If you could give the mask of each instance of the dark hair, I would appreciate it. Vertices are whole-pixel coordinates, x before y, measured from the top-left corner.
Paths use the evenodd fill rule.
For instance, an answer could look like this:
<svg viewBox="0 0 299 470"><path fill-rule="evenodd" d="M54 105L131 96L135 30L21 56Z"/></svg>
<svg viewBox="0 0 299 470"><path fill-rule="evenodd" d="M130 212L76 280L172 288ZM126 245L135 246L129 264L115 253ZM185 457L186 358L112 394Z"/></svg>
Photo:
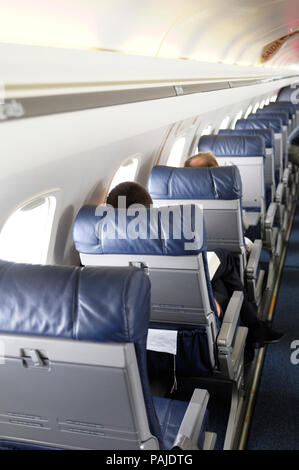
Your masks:
<svg viewBox="0 0 299 470"><path fill-rule="evenodd" d="M187 159L184 164L184 167L213 167L218 166L217 160L216 159L214 155L210 152L202 152Z"/></svg>
<svg viewBox="0 0 299 470"><path fill-rule="evenodd" d="M118 208L118 196L126 196L126 208L133 204L139 204L144 206L148 208L153 202L150 195L145 188L138 183L134 182L123 182L118 185L108 194L106 203L109 204L115 208Z"/></svg>

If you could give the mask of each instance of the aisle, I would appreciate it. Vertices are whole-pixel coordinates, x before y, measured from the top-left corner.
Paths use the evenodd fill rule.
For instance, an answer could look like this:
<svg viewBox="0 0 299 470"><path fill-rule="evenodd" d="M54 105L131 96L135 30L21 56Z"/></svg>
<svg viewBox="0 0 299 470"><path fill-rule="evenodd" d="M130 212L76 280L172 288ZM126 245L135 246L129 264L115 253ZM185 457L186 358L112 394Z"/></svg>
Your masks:
<svg viewBox="0 0 299 470"><path fill-rule="evenodd" d="M298 202L293 224L276 304L274 314L273 328L286 332L285 336L279 344L268 345L254 412L252 418L247 445L247 450L299 450L299 445L299 204ZM291 342L298 340L297 351L291 348ZM298 360L298 365L291 362L292 354L294 359Z"/></svg>

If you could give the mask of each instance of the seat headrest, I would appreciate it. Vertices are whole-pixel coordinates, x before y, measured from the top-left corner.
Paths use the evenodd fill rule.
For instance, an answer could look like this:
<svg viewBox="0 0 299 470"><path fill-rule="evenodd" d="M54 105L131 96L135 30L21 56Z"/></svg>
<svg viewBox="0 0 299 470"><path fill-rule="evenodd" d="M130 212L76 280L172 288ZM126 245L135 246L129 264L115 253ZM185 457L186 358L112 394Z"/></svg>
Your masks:
<svg viewBox="0 0 299 470"><path fill-rule="evenodd" d="M265 141L265 144L266 148L274 148L275 144L275 138L274 133L272 129L222 129L224 130L219 130L219 135L259 135L263 137Z"/></svg>
<svg viewBox="0 0 299 470"><path fill-rule="evenodd" d="M198 146L198 152L207 152L211 151L215 156L265 156L265 143L261 136L249 136L233 135L229 136L221 135L208 135L200 138Z"/></svg>
<svg viewBox="0 0 299 470"><path fill-rule="evenodd" d="M109 268L50 266L29 265L0 261L0 293L1 299L0 312L0 331L7 333L50 336L97 342L136 342L143 341L147 332L150 310L150 283L147 275L141 269L120 267Z"/></svg>
<svg viewBox="0 0 299 470"><path fill-rule="evenodd" d="M204 231L203 212L199 206L192 204L147 209L143 208L139 213L131 209L114 209L110 206L83 206L78 213L74 224L73 237L76 249L81 254L134 254L175 256L194 255L206 249L206 239Z"/></svg>
<svg viewBox="0 0 299 470"><path fill-rule="evenodd" d="M281 106L291 109L291 110L294 114L298 108L299 103L298 102L299 88L298 86L295 90L294 97L293 96L294 102L290 101L292 100L288 101L278 100L277 102L273 103L271 103L271 106L276 106L274 105ZM292 91L294 91L293 89Z"/></svg>
<svg viewBox="0 0 299 470"><path fill-rule="evenodd" d="M233 165L232 166L191 168L177 168L165 166L154 166L151 172L148 183L148 189L152 199L202 199L233 200L242 198L242 184L239 169Z"/></svg>
<svg viewBox="0 0 299 470"><path fill-rule="evenodd" d="M295 105L290 102L286 102L280 101L282 102L271 103L264 108L265 109L280 110L284 112L288 112L289 118L293 117L291 116L296 113L296 109Z"/></svg>
<svg viewBox="0 0 299 470"><path fill-rule="evenodd" d="M241 119L237 121L235 125L235 129L268 129L268 128L272 129L276 133L281 133L282 129L282 123L280 119L276 118L277 119L267 118L268 119L262 118L257 118L257 114L255 119Z"/></svg>
<svg viewBox="0 0 299 470"><path fill-rule="evenodd" d="M268 108L264 108L262 109L258 109L254 115L253 113L248 116L248 119L254 118L254 119L259 117L259 116L267 118L276 118L281 119L281 120L284 126L288 125L289 113L286 111L269 109Z"/></svg>

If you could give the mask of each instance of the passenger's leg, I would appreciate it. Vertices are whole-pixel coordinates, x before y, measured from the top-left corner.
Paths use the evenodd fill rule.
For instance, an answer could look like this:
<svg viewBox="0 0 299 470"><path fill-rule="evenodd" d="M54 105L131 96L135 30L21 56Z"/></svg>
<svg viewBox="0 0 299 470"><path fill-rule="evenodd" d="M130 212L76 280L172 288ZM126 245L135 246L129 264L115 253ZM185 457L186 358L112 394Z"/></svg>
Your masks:
<svg viewBox="0 0 299 470"><path fill-rule="evenodd" d="M255 343L259 345L276 342L282 338L283 334L273 330L264 322L259 320L257 316L257 310L256 305L248 301L246 290L245 290L239 275L239 271L234 258L231 253L225 250L217 250L216 253L220 261L220 265L211 282L214 294L216 299L224 311L226 309L229 299L234 291L242 291L244 295L244 298L240 314L241 323L249 329L247 340L248 343Z"/></svg>
<svg viewBox="0 0 299 470"><path fill-rule="evenodd" d="M217 276L217 278L212 280L211 282L214 295L215 298L220 305L223 313L226 310L230 298L234 290L242 291L244 295L244 299L240 313L240 318L243 325L249 328L255 325L258 322L256 308L252 303L248 301L246 292L240 279L233 282L234 288L232 289L231 283L229 287L224 279Z"/></svg>

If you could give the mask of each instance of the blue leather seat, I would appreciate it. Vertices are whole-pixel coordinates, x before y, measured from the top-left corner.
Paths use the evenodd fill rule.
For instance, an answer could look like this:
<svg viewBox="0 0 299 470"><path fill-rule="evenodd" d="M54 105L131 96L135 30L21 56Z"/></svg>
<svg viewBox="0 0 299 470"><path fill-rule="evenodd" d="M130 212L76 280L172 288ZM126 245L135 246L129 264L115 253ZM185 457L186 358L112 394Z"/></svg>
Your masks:
<svg viewBox="0 0 299 470"><path fill-rule="evenodd" d="M247 119L240 119L236 122L235 127L236 130L251 129L269 129L273 130L274 134L279 135L282 133L282 120L276 117L275 119L267 117L268 118L263 118L256 114L255 118ZM282 153L278 149L275 143L275 177L276 185L278 185L282 177L283 167Z"/></svg>
<svg viewBox="0 0 299 470"><path fill-rule="evenodd" d="M254 156L261 156L265 157L265 144L263 140L260 136L238 136L210 135L201 137L198 144L198 152L212 152L216 156L247 156L245 157Z"/></svg>
<svg viewBox="0 0 299 470"><path fill-rule="evenodd" d="M182 421L187 410L188 402L186 402L159 397L154 397L153 399L155 408L158 418L164 443L166 449L171 449L178 433L180 424ZM203 442L204 432L199 435L198 446L201 449L203 446ZM205 429L208 425L208 413L206 413L205 418L203 425Z"/></svg>
<svg viewBox="0 0 299 470"><path fill-rule="evenodd" d="M213 374L217 363L215 356L215 340L220 327L210 281L206 252L206 238L202 212L196 205L172 206L179 213L179 222L173 218L170 225L179 224L180 236L175 237L171 228L167 238L164 236L166 223L162 215L165 208L168 212L172 207L155 208L158 224L157 226L151 217L152 211L147 210L145 217L147 228L144 238L132 239L126 234L132 218L128 215L123 219L121 214L123 210L119 209L102 219L100 231L95 206L85 206L81 208L75 220L73 236L76 248L80 254L83 265L126 265L135 264L143 267L151 278L152 306L151 319L155 328L169 329L170 324L178 331L178 352L176 360L176 368L178 375L209 376ZM221 168L205 169L214 180L214 189L219 197L224 192L227 198L239 198L241 190L240 176L236 167L230 167L224 173L236 174L236 186L232 187L216 176L221 172ZM170 188L173 196L177 190L186 189L185 180L178 175L167 176L172 169L167 167L158 167L156 171L161 171L165 185L155 182L156 188ZM189 240L181 229L186 226L186 220L182 223L185 209L191 218L187 222L194 228L198 225L195 220L200 219L201 227L197 227ZM194 189L199 188L195 177L191 177ZM192 169L178 169L185 173L192 174ZM116 236L111 237L111 227L116 228ZM157 229L156 238L152 237L152 227ZM192 249L185 245L193 240L194 245ZM118 224L119 220L125 220L123 224ZM189 189L193 186L189 183Z"/></svg>
<svg viewBox="0 0 299 470"><path fill-rule="evenodd" d="M254 135L250 136L233 135L229 136L225 135L212 135L201 137L198 144L198 152L212 152L218 159L220 165L234 164L238 166L241 174L243 191L243 205L247 211L251 211L258 212L262 211L261 201L265 199L265 187L264 166L266 154L265 143L262 137ZM250 165L251 157L259 157L263 159L262 165L258 160L255 167Z"/></svg>
<svg viewBox="0 0 299 470"><path fill-rule="evenodd" d="M282 139L283 149L284 163L284 167L286 167L288 163L287 157L288 155L287 140L288 136L288 132L291 131L291 127L289 124L289 114L287 110L284 111L280 109L262 108L264 109L258 109L255 114L250 114L247 119L254 119L257 117L266 118L280 119L282 123Z"/></svg>
<svg viewBox="0 0 299 470"><path fill-rule="evenodd" d="M242 185L240 173L237 167L233 165L220 167L184 168L179 168L159 165L152 168L148 182L148 190L156 206L166 205L168 200L171 204L181 204L185 202L201 204L203 208L207 238L207 249L212 251L220 248L229 250L237 255L241 255L240 264L241 271L244 267L245 259L245 245L242 224Z"/></svg>
<svg viewBox="0 0 299 470"><path fill-rule="evenodd" d="M270 117L264 118L259 117L256 114L255 118L249 119L238 119L235 125L235 129L271 129L276 133L281 133L282 127L282 123L280 119L276 117L277 118L268 118Z"/></svg>
<svg viewBox="0 0 299 470"><path fill-rule="evenodd" d="M276 109L274 108L280 109L281 107L281 109L285 108L289 110L289 111L293 116L296 112L296 103L291 102L290 98L285 100L280 98L283 98L283 90L285 89L282 89L281 92L278 97L276 102L272 102L267 105L266 107ZM296 87L295 89L291 89L292 93L294 90L296 95Z"/></svg>
<svg viewBox="0 0 299 470"><path fill-rule="evenodd" d="M293 130L296 127L297 123L296 109L296 105L294 104L289 101L278 101L273 103L274 102L268 103L270 104L265 107L265 109L271 109L275 112L276 110L281 111L287 111L289 116L289 120L291 121L291 129L289 130Z"/></svg>
<svg viewBox="0 0 299 470"><path fill-rule="evenodd" d="M275 250L277 238L277 230L274 230L275 215L277 210L277 205L269 199L269 205L266 207L266 196L267 192L265 176L265 165L266 149L264 137L257 135L237 135L222 135L204 136L200 138L198 146L198 152L212 152L216 157L220 165L234 164L238 166L241 174L243 191L243 206L246 211L246 216L249 226L244 235L253 240L262 239L266 247L272 252ZM248 119L246 123L252 122ZM240 125L240 120L236 123Z"/></svg>
<svg viewBox="0 0 299 470"><path fill-rule="evenodd" d="M266 108L256 110L256 113L250 113L247 119L254 119L259 118L259 115L261 118L270 119L277 119L275 118L281 119L282 122L284 126L288 126L289 122L289 112L286 110L280 109L282 108L273 109L270 107L264 107Z"/></svg>
<svg viewBox="0 0 299 470"><path fill-rule="evenodd" d="M239 171L236 166L218 167L190 168L179 168L159 165L152 168L148 182L148 190L153 200L160 199L177 199L188 200L197 199L234 200L242 198L242 184Z"/></svg>
<svg viewBox="0 0 299 470"><path fill-rule="evenodd" d="M154 337L162 335L155 344L163 345L162 349L148 344L150 363L150 370L160 377L171 373L174 387L177 382L174 378L211 377L223 378L237 384L241 383L239 375L243 373L242 365L247 329L237 325L243 298L243 292L234 292L221 325L218 319L209 276L206 251L206 242L202 212L197 205L188 204L172 206L168 203L167 207L140 209L143 214L143 219L136 215L132 205L130 216L125 209L110 210L111 206L83 206L75 219L73 237L83 265L104 266L137 265L147 273L151 281L151 303L152 301L150 332ZM218 196L223 191L229 197L240 197L240 177L235 167L231 167L226 170L239 176L239 185L229 186L216 178L220 169L210 169L210 176L214 178L214 190ZM165 172L164 188L167 192L168 182L172 192L184 187L184 181L178 177L167 178L166 174L169 169L161 167L161 172ZM142 236L134 238L128 228L135 217L141 230ZM159 404L159 408L168 409L171 415L184 405L170 405L165 402ZM169 335L175 338L175 347L165 351L165 343L169 344ZM192 234L186 236L183 227L192 226ZM166 228L168 224L164 217L169 211L171 215L168 220L170 228L168 234ZM231 435L228 429L227 445L230 445ZM240 396L231 397L238 403ZM238 407L232 407L233 415ZM196 221L201 220L201 228ZM186 212L188 219L183 219ZM193 245L186 247L186 243Z"/></svg>
<svg viewBox="0 0 299 470"><path fill-rule="evenodd" d="M272 129L226 129L220 130L218 135L257 135L263 137L265 142L266 152L269 151L269 155L267 155L265 169L266 173L265 177L266 181L266 207L268 208L270 203L274 200L274 193L276 184L275 177L275 167L274 156L275 142L274 133Z"/></svg>
<svg viewBox="0 0 299 470"><path fill-rule="evenodd" d="M203 268L207 277L207 282L206 286L210 304L215 313L216 308L209 277L206 255L206 235L201 211L194 206L190 206L191 212L187 216L185 222L190 223L190 227L195 227L195 217L200 218L200 225L190 238L186 238L183 230L184 224L180 225L178 234L175 233L177 229L174 219L170 219L168 235L166 227L167 223L161 215L163 209L155 209L157 216L155 221L151 216L151 211L146 209L145 218L147 227L143 238L132 239L128 235L128 226L135 217L127 215L122 219L123 210L116 210L111 214L106 212L103 218L96 215L97 206L83 206L80 210L74 223L73 236L75 247L80 254L82 265L108 265L117 266L121 263L128 265L135 262L135 256L140 256L140 265L146 264L149 270L158 266L163 257L177 258L179 264L181 258L191 258L202 254ZM196 358L196 370L201 370L204 375L210 375L213 367L209 358L206 334L203 331L200 348ZM158 287L151 278L152 288L152 301L155 302L155 293ZM183 218L183 206L176 206L175 209L180 211L180 223ZM186 247L186 242L195 244L190 248ZM154 313L152 311L152 320L159 321L159 317L153 317ZM217 316L214 323L219 326ZM157 231L153 238L153 229ZM110 236L114 232L116 236Z"/></svg>
<svg viewBox="0 0 299 470"><path fill-rule="evenodd" d="M277 100L275 103L270 103L276 105L277 102L280 105L288 106L291 104L292 108L291 108L293 113L295 112L296 116L296 120L295 125L294 127L299 126L299 88L298 84L293 84L295 85L288 86L281 89L278 95Z"/></svg>
<svg viewBox="0 0 299 470"><path fill-rule="evenodd" d="M0 261L0 293L1 297L0 316L0 340L5 342L12 336L16 342L41 341L52 338L52 345L56 339L81 340L73 343L84 355L84 348L91 343L111 344L111 349L118 344L134 344L139 373L135 378L136 384L140 379L150 434L158 440L160 448L165 449L171 448L176 437L175 432L180 426L188 404L167 399L153 399L148 380L146 358L146 345L150 307L150 282L148 276L140 269L133 267L128 268L120 267L111 268L44 266L20 264ZM33 384L29 398L17 376L10 374L10 378L20 392L13 395L18 399L18 412L23 408L26 399L31 400L33 408L35 403L34 394L38 393ZM29 441L34 444L32 437L26 439L26 426L21 439L18 427L15 434L20 437L14 441L10 435L8 441L4 439L5 429L1 429L2 439L0 446L4 448L17 447L22 448ZM113 402L110 407L108 396L106 402L93 403L96 408L110 408L113 414ZM54 416L53 427L62 425L61 419L67 420L67 416ZM81 448L84 448L84 438L95 439L86 432L80 435ZM10 363L8 359L1 367L2 378ZM3 386L0 401L1 410L5 411L3 403L5 394ZM81 394L82 406L89 401L87 388L87 396ZM41 374L35 375L37 380L50 376ZM125 403L125 397L119 396L119 403ZM55 404L55 397L51 402L50 413ZM75 394L71 394L68 399L71 404ZM56 364L53 359L51 369L55 370ZM99 448L105 448L105 438ZM99 398L101 387L95 392ZM99 440L106 434L102 432L99 435ZM72 420L73 427L79 424ZM40 449L48 446L39 444ZM203 439L202 429L199 440ZM40 440L46 441L45 434ZM114 444L117 448L117 436ZM64 432L60 436L69 434ZM4 352L9 355L9 351Z"/></svg>
<svg viewBox="0 0 299 470"><path fill-rule="evenodd" d="M163 233L168 227L164 226L162 214L157 210L152 212L143 208L144 216L140 229L143 235L138 236L138 230L135 237L133 230L129 236L129 231L136 218L135 209L129 215L126 210L118 209L114 209L111 211L104 206L96 206L88 205L82 207L77 215L74 225L73 233L73 237L76 248L79 253L93 254L98 255L121 254L135 254L177 256L185 255L193 255L200 252L205 249L205 241L202 214L200 216L201 231L190 234L190 238L187 239L182 225L177 227L173 219L169 221L169 234ZM197 209L193 206L190 211L190 215L185 212L186 218L186 222L192 223L197 214ZM190 249L186 248L185 243L194 242L194 248ZM179 212L179 219L183 213ZM176 208L180 211L182 208Z"/></svg>
<svg viewBox="0 0 299 470"><path fill-rule="evenodd" d="M255 240L253 251L247 264L244 236L242 224L242 183L239 170L235 165L228 166L193 168L175 168L163 166L154 166L151 172L148 183L148 189L155 204L162 205L168 200L179 203L188 200L202 205L204 212L205 223L207 234L207 244L208 250L223 249L229 250L238 258L241 279L246 278L246 282L249 296L252 300L256 300L261 295L261 291L256 291L258 271L258 261L261 249L261 240Z"/></svg>
<svg viewBox="0 0 299 470"><path fill-rule="evenodd" d="M272 129L241 129L237 128L239 129L220 129L218 135L258 135L264 138L265 142L265 147L268 148L274 148L275 144L274 135L274 133Z"/></svg>
<svg viewBox="0 0 299 470"><path fill-rule="evenodd" d="M277 194L275 197L276 202L283 204L289 209L291 200L288 187L290 182L290 176L289 169L285 165L286 159L282 156L286 154L283 151L283 140L282 136L283 130L283 125L282 120L276 116L275 118L269 118L270 114L264 114L268 117L259 118L260 114L253 115L251 119L242 119L237 121L235 128L238 129L271 129L274 131L275 139L275 179L277 190ZM287 214L283 215L283 210L281 210L280 225L286 232Z"/></svg>

